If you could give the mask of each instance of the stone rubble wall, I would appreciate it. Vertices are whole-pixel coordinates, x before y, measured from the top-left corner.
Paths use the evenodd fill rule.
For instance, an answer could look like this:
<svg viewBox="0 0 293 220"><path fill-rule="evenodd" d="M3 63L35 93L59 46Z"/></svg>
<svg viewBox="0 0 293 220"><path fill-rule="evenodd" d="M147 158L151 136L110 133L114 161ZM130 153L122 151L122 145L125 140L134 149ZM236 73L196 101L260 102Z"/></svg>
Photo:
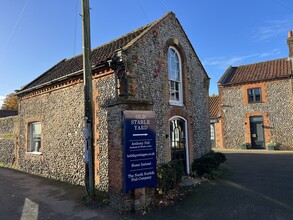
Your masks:
<svg viewBox="0 0 293 220"><path fill-rule="evenodd" d="M94 99L95 100L96 110L95 114L96 118L96 127L95 125L96 133L96 148L95 152L96 168L96 182L97 188L104 191L108 190L108 169L109 164L108 157L108 132L109 130L107 118L108 116L108 105L114 101L115 95L115 81L114 74L106 77L99 78L94 81L94 87L96 95Z"/></svg>
<svg viewBox="0 0 293 220"><path fill-rule="evenodd" d="M80 185L84 185L85 166L84 165L84 150L85 148L83 132L84 122L84 105L83 84L72 85L72 86L50 92L27 99L20 100L20 129L22 132L20 133L19 156L19 168L24 171L31 173ZM28 121L41 121L42 137L42 154L40 155L26 152L26 140Z"/></svg>
<svg viewBox="0 0 293 220"><path fill-rule="evenodd" d="M230 149L239 149L241 144L245 141L245 129L244 120L246 112L246 108L243 104L243 99L242 101L243 96L241 87L228 87L222 89L222 93L223 107L223 113L222 117L223 127L223 147Z"/></svg>
<svg viewBox="0 0 293 220"><path fill-rule="evenodd" d="M268 104L267 109L269 119L270 117L271 135L271 140L277 143L278 149L285 150L293 150L293 134L292 130L293 126L293 94L292 95L293 89L292 84L290 84L290 79L277 81L271 83L267 83L267 87L268 91L267 95L268 99Z"/></svg>
<svg viewBox="0 0 293 220"><path fill-rule="evenodd" d="M190 163L196 158L200 157L205 154L211 149L210 142L210 131L208 101L208 95L209 81L207 76L202 68L199 60L185 34L175 17L171 16L158 25L132 46L124 53L124 60L126 60L126 68L127 74L133 78L130 89L133 93L136 100L146 100L154 103L153 109L156 113L157 139L157 158L158 164L168 162L171 158L171 149L169 145L169 121L172 116L180 116L186 119L188 124ZM167 53L169 46L174 46L179 51L182 60L183 84L183 97L184 101L183 106L173 106L169 104L168 62Z"/></svg>
<svg viewBox="0 0 293 220"><path fill-rule="evenodd" d="M15 157L15 148L17 144L18 126L18 116L14 116L10 117L0 118L0 164L11 167L13 166L16 158Z"/></svg>

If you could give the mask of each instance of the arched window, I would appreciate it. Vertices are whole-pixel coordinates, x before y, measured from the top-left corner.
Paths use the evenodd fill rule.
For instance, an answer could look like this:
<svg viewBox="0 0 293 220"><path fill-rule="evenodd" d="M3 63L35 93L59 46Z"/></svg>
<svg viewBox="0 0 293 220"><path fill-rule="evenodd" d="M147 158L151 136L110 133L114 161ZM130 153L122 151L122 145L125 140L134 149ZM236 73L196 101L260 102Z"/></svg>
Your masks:
<svg viewBox="0 0 293 220"><path fill-rule="evenodd" d="M172 105L181 105L183 104L182 85L182 68L181 59L178 51L172 46L168 48L168 74L169 84L170 94L169 103Z"/></svg>

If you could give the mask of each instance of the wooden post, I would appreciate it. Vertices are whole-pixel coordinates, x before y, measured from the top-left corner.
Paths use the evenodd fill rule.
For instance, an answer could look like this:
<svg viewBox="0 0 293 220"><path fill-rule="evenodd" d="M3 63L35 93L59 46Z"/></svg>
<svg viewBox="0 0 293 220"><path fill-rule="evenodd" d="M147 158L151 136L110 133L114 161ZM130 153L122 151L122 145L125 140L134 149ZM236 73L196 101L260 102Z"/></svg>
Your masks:
<svg viewBox="0 0 293 220"><path fill-rule="evenodd" d="M84 128L85 142L86 146L85 147L85 184L88 195L91 198L93 198L95 193L94 192L95 185L94 182L94 176L93 149L94 151L93 142L93 106L92 83L91 58L90 60L91 54L90 31L90 23L89 4L89 0L82 0L82 23L83 29L82 33L83 39L83 63L84 95L84 99L85 121L85 130Z"/></svg>

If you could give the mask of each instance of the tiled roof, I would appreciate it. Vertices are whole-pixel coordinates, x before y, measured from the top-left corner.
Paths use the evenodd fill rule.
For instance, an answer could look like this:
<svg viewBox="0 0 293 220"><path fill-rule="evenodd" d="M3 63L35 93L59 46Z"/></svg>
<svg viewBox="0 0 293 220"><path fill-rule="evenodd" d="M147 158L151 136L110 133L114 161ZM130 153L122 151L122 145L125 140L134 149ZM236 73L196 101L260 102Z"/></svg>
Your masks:
<svg viewBox="0 0 293 220"><path fill-rule="evenodd" d="M235 67L229 67L225 73L219 81L221 85L237 84L251 82L252 82L275 79L280 78L284 78L292 76L293 72L292 62L289 58L280 59L263 62L252 64Z"/></svg>
<svg viewBox="0 0 293 220"><path fill-rule="evenodd" d="M18 114L18 111L10 110L0 110L0 118L12 116L14 116Z"/></svg>
<svg viewBox="0 0 293 220"><path fill-rule="evenodd" d="M157 23L162 20L170 14L174 14L171 11L162 18L156 21L135 30L127 34L107 43L92 50L91 58L92 66L99 66L99 65L107 62L108 60L113 59L117 50L122 49L129 46L133 42L138 39L146 32L152 28ZM61 61L41 75L33 81L22 88L19 92L20 92L41 86L53 80L61 79L65 77L74 73L81 72L83 68L83 55L79 55L69 59L65 59Z"/></svg>
<svg viewBox="0 0 293 220"><path fill-rule="evenodd" d="M219 108L220 103L219 96L213 95L214 96L210 96L209 99L209 106L210 114L210 118L215 118L219 117L220 106Z"/></svg>

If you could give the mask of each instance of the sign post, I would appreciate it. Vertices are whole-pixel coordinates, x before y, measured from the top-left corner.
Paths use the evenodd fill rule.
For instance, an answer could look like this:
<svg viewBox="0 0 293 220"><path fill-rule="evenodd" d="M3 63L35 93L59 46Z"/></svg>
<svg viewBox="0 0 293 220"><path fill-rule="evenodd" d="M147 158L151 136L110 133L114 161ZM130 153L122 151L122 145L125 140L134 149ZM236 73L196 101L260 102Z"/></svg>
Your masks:
<svg viewBox="0 0 293 220"><path fill-rule="evenodd" d="M124 179L124 191L126 194L130 190L138 188L151 187L156 187L156 141L155 118L155 111L124 111Z"/></svg>

